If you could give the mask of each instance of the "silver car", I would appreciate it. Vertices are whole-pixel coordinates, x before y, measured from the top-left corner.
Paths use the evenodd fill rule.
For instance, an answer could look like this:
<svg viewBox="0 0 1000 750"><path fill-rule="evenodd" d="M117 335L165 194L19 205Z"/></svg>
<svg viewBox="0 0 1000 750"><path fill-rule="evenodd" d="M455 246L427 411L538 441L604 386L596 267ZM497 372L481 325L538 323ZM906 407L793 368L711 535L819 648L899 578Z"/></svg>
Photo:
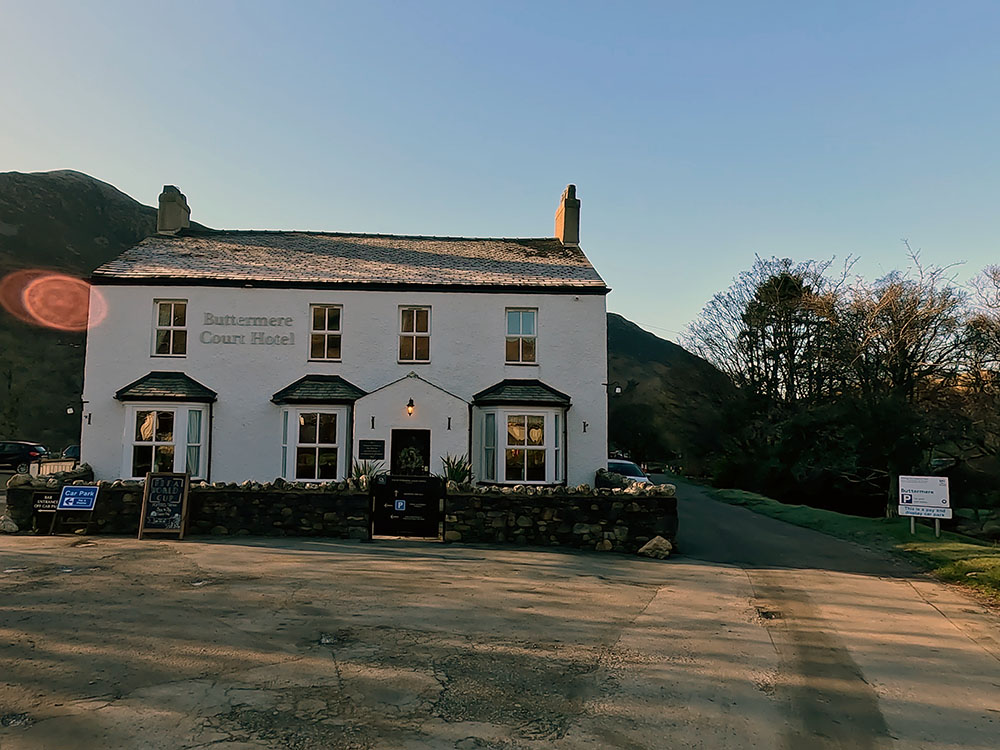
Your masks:
<svg viewBox="0 0 1000 750"><path fill-rule="evenodd" d="M618 459L612 459L608 461L608 471L625 477L634 482L641 484L652 484L652 482L644 473L638 465L630 461Z"/></svg>

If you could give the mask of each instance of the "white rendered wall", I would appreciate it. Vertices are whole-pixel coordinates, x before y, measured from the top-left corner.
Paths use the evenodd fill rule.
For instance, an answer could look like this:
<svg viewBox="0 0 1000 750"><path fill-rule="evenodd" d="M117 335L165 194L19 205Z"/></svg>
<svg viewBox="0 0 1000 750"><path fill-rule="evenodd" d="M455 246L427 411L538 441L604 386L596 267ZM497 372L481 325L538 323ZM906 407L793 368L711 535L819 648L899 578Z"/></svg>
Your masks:
<svg viewBox="0 0 1000 750"><path fill-rule="evenodd" d="M275 392L307 374L337 374L369 393L412 372L468 402L478 392L505 378L538 379L569 395L573 403L567 415L567 483L592 483L594 471L605 464L607 455L607 378L605 297L596 295L393 292L205 287L100 286L92 293L103 295L109 311L105 320L88 333L84 390L85 407L81 445L82 459L92 465L98 478L118 478L122 470L125 405L113 398L116 391L151 371L181 371L219 393L211 427L211 481L269 481L281 474L280 408L269 401ZM188 302L188 352L186 357L152 357L154 299L182 299ZM342 362L308 361L309 304L342 304ZM431 360L429 364L397 363L399 305L431 306ZM537 365L504 364L506 307L538 308ZM216 316L291 317L291 325L269 328L203 325L206 313ZM251 334L262 331L268 336L294 334L294 344L250 344ZM201 343L202 334L243 336L244 344ZM367 413L358 413L356 428L363 428ZM432 445L433 459L444 454ZM367 437L356 429L355 439Z"/></svg>
<svg viewBox="0 0 1000 750"><path fill-rule="evenodd" d="M407 377L372 393L355 402L355 427L354 456L358 455L358 440L382 440L385 444L384 466L388 470L390 465L391 431L395 429L425 429L431 432L430 456L432 473L444 474L442 457L449 455L458 457L469 453L469 406L467 402L417 377ZM414 403L413 415L407 413L406 405L411 398Z"/></svg>

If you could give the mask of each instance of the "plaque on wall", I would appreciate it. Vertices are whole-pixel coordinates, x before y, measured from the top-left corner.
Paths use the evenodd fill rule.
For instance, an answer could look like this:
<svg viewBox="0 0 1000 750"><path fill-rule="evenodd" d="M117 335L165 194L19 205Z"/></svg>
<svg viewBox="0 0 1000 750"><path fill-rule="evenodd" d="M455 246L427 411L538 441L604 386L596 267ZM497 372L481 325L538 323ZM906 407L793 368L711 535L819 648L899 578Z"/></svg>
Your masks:
<svg viewBox="0 0 1000 750"><path fill-rule="evenodd" d="M385 440L359 440L358 451L358 460L385 460Z"/></svg>

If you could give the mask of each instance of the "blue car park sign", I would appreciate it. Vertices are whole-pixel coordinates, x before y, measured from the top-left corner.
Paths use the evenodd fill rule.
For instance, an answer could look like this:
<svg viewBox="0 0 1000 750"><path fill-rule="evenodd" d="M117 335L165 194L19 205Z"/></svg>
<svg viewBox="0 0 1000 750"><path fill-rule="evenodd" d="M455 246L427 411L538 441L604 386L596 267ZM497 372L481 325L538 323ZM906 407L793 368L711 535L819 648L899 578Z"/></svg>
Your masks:
<svg viewBox="0 0 1000 750"><path fill-rule="evenodd" d="M93 511L95 507L98 491L98 486L63 486L57 507L58 511Z"/></svg>

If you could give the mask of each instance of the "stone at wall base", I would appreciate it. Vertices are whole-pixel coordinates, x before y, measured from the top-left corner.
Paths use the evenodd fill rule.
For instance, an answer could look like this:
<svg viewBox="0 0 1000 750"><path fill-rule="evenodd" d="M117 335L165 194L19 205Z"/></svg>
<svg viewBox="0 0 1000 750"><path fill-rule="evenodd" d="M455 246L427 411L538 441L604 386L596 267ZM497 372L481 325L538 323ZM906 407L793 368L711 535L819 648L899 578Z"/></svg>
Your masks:
<svg viewBox="0 0 1000 750"><path fill-rule="evenodd" d="M16 534L19 530L18 525L10 518L4 515L5 516L0 516L0 533Z"/></svg>
<svg viewBox="0 0 1000 750"><path fill-rule="evenodd" d="M656 559L664 559L669 557L673 547L670 541L660 536L656 536L640 548L637 553L639 555L649 557Z"/></svg>

